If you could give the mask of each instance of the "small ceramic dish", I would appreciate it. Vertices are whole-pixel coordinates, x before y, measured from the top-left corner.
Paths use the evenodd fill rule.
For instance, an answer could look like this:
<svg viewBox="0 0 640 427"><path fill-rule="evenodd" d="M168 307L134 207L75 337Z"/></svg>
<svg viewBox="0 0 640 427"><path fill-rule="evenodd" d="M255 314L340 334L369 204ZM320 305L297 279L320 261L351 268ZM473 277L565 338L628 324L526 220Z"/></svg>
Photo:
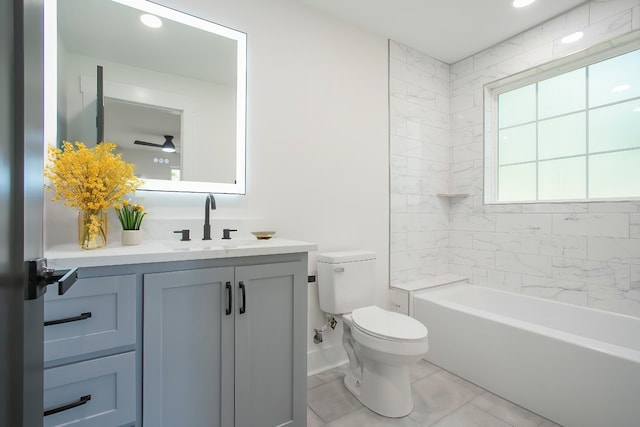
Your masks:
<svg viewBox="0 0 640 427"><path fill-rule="evenodd" d="M272 238L275 233L275 231L258 231L254 232L250 232L254 235L255 235L258 240L267 240L271 238Z"/></svg>

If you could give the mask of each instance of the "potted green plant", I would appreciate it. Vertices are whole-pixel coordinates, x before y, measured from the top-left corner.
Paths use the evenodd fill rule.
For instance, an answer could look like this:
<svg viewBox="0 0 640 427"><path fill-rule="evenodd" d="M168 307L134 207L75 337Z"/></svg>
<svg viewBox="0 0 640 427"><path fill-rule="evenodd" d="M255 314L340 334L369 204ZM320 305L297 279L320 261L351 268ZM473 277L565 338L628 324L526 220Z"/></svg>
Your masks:
<svg viewBox="0 0 640 427"><path fill-rule="evenodd" d="M123 229L122 232L122 245L137 245L141 243L142 239L142 233L140 229L141 224L144 217L147 213L141 205L133 204L129 201L125 201L120 205L115 205L114 208L117 214Z"/></svg>

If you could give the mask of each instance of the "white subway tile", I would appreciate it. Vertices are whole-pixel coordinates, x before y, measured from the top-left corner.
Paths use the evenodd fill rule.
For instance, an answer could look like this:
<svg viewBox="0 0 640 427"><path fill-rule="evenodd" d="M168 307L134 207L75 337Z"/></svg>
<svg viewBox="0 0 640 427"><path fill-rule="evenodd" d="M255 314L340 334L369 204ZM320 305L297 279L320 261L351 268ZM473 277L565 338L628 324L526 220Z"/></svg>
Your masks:
<svg viewBox="0 0 640 427"><path fill-rule="evenodd" d="M415 195L420 194L421 188L421 181L420 177L392 174L390 180L390 192L393 194L413 194Z"/></svg>
<svg viewBox="0 0 640 427"><path fill-rule="evenodd" d="M498 63L497 68L497 74L498 78L506 77L531 68L538 65L551 61L553 50L553 44L551 41L517 56Z"/></svg>
<svg viewBox="0 0 640 427"><path fill-rule="evenodd" d="M602 267L592 270L590 275L585 277L586 283L589 285L593 285L613 287L623 290L630 290L630 264L625 264L606 262L602 262Z"/></svg>
<svg viewBox="0 0 640 427"><path fill-rule="evenodd" d="M551 234L552 229L552 218L551 214L496 214L496 232L517 233Z"/></svg>
<svg viewBox="0 0 640 427"><path fill-rule="evenodd" d="M640 239L640 213L633 213L635 214L630 214L630 238Z"/></svg>
<svg viewBox="0 0 640 427"><path fill-rule="evenodd" d="M630 265L630 289L633 290L640 290L640 265Z"/></svg>
<svg viewBox="0 0 640 427"><path fill-rule="evenodd" d="M470 249L473 248L473 232L465 231L449 231L449 242L451 247L456 248L466 248Z"/></svg>
<svg viewBox="0 0 640 427"><path fill-rule="evenodd" d="M546 277L527 275L522 275L522 293L527 295L551 299L574 304L586 306L588 303L588 289L584 282L575 282L566 280L562 280Z"/></svg>
<svg viewBox="0 0 640 427"><path fill-rule="evenodd" d="M627 202L590 202L588 205L589 213L636 213L640 212L640 202L636 201L631 201Z"/></svg>
<svg viewBox="0 0 640 427"><path fill-rule="evenodd" d="M390 219L391 228L391 232L402 232L421 231L422 218L420 214L413 214L409 213L405 214L401 213L397 213L392 215Z"/></svg>
<svg viewBox="0 0 640 427"><path fill-rule="evenodd" d="M399 252L407 252L407 233L399 232L391 232L390 235L390 252L394 253Z"/></svg>
<svg viewBox="0 0 640 427"><path fill-rule="evenodd" d="M522 240L519 234L513 233L475 232L473 235L473 248L481 250L498 250L506 252L521 252L522 246Z"/></svg>
<svg viewBox="0 0 640 427"><path fill-rule="evenodd" d="M521 292L521 284L522 276L520 273L508 272L476 267L473 268L473 276L471 279L471 284L500 289L512 292L519 293Z"/></svg>
<svg viewBox="0 0 640 427"><path fill-rule="evenodd" d="M563 235L576 235L606 237L620 237L625 238L629 237L629 214L602 213L600 214L553 214L553 233Z"/></svg>
<svg viewBox="0 0 640 427"><path fill-rule="evenodd" d="M421 214L421 231L444 231L449 229L449 223L448 214L444 213L436 213L432 214Z"/></svg>
<svg viewBox="0 0 640 427"><path fill-rule="evenodd" d="M589 288L589 306L595 308L601 309L634 316L640 316L640 291L623 291L618 289L591 285Z"/></svg>
<svg viewBox="0 0 640 427"><path fill-rule="evenodd" d="M626 12L637 6L638 8L638 0L594 0L589 3L590 22L591 24L606 20L615 14Z"/></svg>
<svg viewBox="0 0 640 427"><path fill-rule="evenodd" d="M389 44L389 48L390 58L397 60L403 63L406 63L406 46L400 43L393 40L390 40Z"/></svg>
<svg viewBox="0 0 640 427"><path fill-rule="evenodd" d="M589 204L585 203L523 203L522 208L523 212L528 213L587 213Z"/></svg>
<svg viewBox="0 0 640 427"><path fill-rule="evenodd" d="M407 233L407 250L409 251L421 249L431 249L437 247L436 243L435 232L433 231L423 231L417 232Z"/></svg>
<svg viewBox="0 0 640 427"><path fill-rule="evenodd" d="M475 266L484 268L495 269L496 261L495 251L478 250L465 248L458 248L451 253L451 262L454 264Z"/></svg>
<svg viewBox="0 0 640 427"><path fill-rule="evenodd" d="M452 148L452 155L451 160L455 163L468 161L483 160L483 144L480 142L472 142L472 143L461 145L454 145Z"/></svg>
<svg viewBox="0 0 640 427"><path fill-rule="evenodd" d="M590 237L588 241L588 259L606 261L618 263L640 264L640 239L630 239L610 238Z"/></svg>
<svg viewBox="0 0 640 427"><path fill-rule="evenodd" d="M548 256L535 255L496 251L496 269L506 271L542 276L551 276L552 268L552 258Z"/></svg>
<svg viewBox="0 0 640 427"><path fill-rule="evenodd" d="M596 22L589 26L581 29L585 34L581 40L570 44L563 44L560 39L565 35L571 34L569 33L563 34L559 34L557 39L554 40L553 55L554 58L561 58L578 51L593 46L629 32L632 30L632 11L628 10L619 14L609 17L601 21Z"/></svg>
<svg viewBox="0 0 640 427"><path fill-rule="evenodd" d="M523 38L522 33L513 37L483 51L473 56L474 60L474 70L477 71L484 70L501 62L502 62L506 59L519 55L523 50Z"/></svg>
<svg viewBox="0 0 640 427"><path fill-rule="evenodd" d="M579 236L537 235L533 234L522 235L522 252L530 254L545 255L556 257L580 258L587 259L587 238Z"/></svg>
<svg viewBox="0 0 640 427"><path fill-rule="evenodd" d="M434 195L430 194L419 195L408 194L406 201L406 206L407 212L414 213L434 213L443 212L442 208L440 207L438 197Z"/></svg>
<svg viewBox="0 0 640 427"><path fill-rule="evenodd" d="M390 196L390 209L391 213L405 213L408 211L407 196L406 194L395 194L391 193Z"/></svg>
<svg viewBox="0 0 640 427"><path fill-rule="evenodd" d="M615 287L621 289L630 289L630 268L628 264L612 262L598 261L558 257L553 258L552 276L554 278L599 285L602 286Z"/></svg>
<svg viewBox="0 0 640 427"><path fill-rule="evenodd" d="M483 196L478 196L474 198L476 202L475 205L475 212L486 213L522 213L522 204L517 204L513 203L509 204L484 204Z"/></svg>
<svg viewBox="0 0 640 427"><path fill-rule="evenodd" d="M495 231L495 215L486 214L482 215L474 214L452 214L452 229L464 231Z"/></svg>

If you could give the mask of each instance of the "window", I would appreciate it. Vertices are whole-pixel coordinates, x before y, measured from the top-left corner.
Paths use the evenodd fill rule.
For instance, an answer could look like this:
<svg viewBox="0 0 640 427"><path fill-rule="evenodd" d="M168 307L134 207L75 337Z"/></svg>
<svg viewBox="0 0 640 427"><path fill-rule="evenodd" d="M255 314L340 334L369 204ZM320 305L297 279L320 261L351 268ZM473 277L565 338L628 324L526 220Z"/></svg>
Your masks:
<svg viewBox="0 0 640 427"><path fill-rule="evenodd" d="M515 76L487 86L486 93L492 104L487 106L487 133L485 137L485 175L485 202L519 202L569 200L624 199L640 197L640 49L606 59L581 57L581 62L563 66L555 69L545 66L542 72L525 71L526 78Z"/></svg>

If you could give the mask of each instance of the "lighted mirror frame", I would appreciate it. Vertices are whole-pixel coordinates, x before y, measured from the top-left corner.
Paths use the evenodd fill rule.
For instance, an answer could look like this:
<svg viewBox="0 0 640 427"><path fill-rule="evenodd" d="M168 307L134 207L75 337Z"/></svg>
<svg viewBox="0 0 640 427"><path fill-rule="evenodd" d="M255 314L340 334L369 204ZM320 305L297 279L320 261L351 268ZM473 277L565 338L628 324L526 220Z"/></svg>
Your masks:
<svg viewBox="0 0 640 427"><path fill-rule="evenodd" d="M111 0L139 10L237 41L237 57L236 96L237 100L236 115L236 183L217 183L190 181L176 181L152 179L145 179L139 190L175 192L198 192L232 194L246 194L246 38L246 34L160 5L144 0ZM47 145L57 140L57 98L58 94L57 83L57 0L46 0L44 4L44 123L44 144L45 154Z"/></svg>

